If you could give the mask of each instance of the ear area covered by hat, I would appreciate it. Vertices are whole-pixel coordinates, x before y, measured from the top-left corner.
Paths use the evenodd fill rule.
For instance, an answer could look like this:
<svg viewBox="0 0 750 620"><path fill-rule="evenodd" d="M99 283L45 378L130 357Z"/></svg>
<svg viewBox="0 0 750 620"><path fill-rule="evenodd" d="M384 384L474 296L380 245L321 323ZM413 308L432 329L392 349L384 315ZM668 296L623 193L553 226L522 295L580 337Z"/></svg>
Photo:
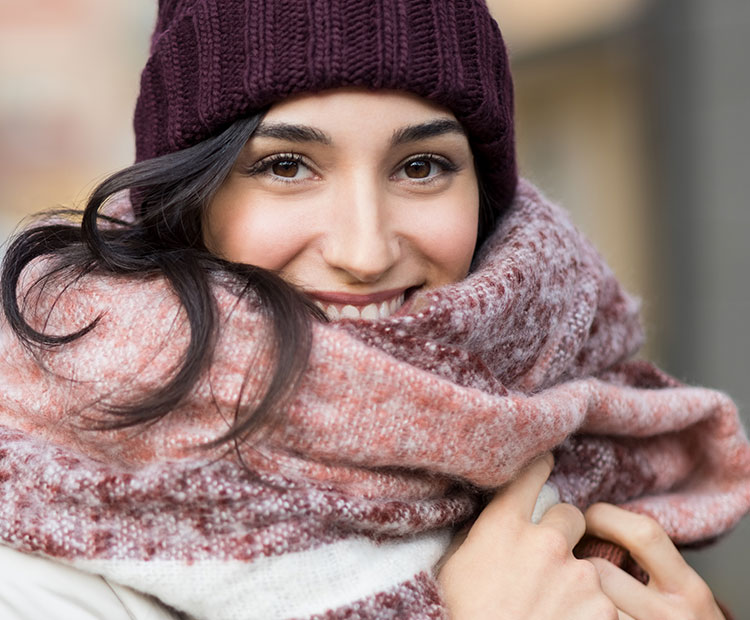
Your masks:
<svg viewBox="0 0 750 620"><path fill-rule="evenodd" d="M151 595L192 618L218 620L285 618L447 618L433 569L448 546L453 528L477 515L487 491L504 486L531 459L554 448L558 460L551 479L562 499L583 508L595 501L611 502L653 516L679 545L711 540L733 528L750 509L750 448L734 403L719 391L681 385L646 362L631 360L641 341L637 302L624 292L600 258L563 212L522 181L514 201L483 248L474 271L464 281L422 293L418 311L375 321L352 320L313 325L312 357L293 401L278 423L236 450L198 448L225 432L239 398L250 407L273 360L264 344L267 318L252 300L238 304L236 281L218 277L213 285L222 327L213 360L188 398L164 419L147 427L117 431L94 430L110 407L142 397L173 373L188 342L184 313L165 280L87 274L73 282L51 283L27 296L27 318L50 333L69 333L101 315L97 328L67 346L26 349L4 323L0 327L0 542L15 549L53 559ZM42 271L50 267L41 261L28 269Z"/></svg>

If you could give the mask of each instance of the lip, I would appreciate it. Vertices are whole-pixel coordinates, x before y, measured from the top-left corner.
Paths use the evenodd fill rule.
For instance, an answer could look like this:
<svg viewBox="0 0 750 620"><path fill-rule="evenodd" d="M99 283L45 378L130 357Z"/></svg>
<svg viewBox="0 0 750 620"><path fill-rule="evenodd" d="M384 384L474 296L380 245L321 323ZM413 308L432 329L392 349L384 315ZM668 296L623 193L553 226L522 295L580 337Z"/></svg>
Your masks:
<svg viewBox="0 0 750 620"><path fill-rule="evenodd" d="M412 287L385 290L365 295L340 292L318 291L306 291L307 295L315 300L331 304L342 305L349 305L362 307L371 304L389 301L403 294Z"/></svg>

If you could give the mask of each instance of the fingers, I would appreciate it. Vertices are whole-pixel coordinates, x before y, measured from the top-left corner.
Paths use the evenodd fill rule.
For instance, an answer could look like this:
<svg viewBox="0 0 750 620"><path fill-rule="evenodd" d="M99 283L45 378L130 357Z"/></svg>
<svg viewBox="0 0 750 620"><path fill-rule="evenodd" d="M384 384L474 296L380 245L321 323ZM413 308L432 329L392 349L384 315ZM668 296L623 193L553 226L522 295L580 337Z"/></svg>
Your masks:
<svg viewBox="0 0 750 620"><path fill-rule="evenodd" d="M694 573L682 557L662 527L650 517L634 513L609 504L602 503L591 506L586 513L587 531L591 534L616 543L627 549L644 570L648 572L651 580L661 589L669 591L679 589Z"/></svg>
<svg viewBox="0 0 750 620"><path fill-rule="evenodd" d="M507 517L513 514L520 522L530 523L532 514L542 487L547 480L554 464L554 460L551 453L546 453L528 465L513 482L499 492L478 519L477 524L496 522L507 524ZM569 504L560 503L549 509L539 520L538 525L548 529L556 530L563 537L568 551L572 549L584 534L586 527L585 519L580 510Z"/></svg>
<svg viewBox="0 0 750 620"><path fill-rule="evenodd" d="M585 532L586 528L586 522L583 513L571 504L559 503L548 510L539 522L539 526L548 527L556 530L564 536L569 552L577 544Z"/></svg>
<svg viewBox="0 0 750 620"><path fill-rule="evenodd" d="M530 463L518 476L496 495L479 518L492 519L496 513L514 514L525 521L530 521L533 510L542 487L550 475L554 463L554 459L551 453L546 453Z"/></svg>
<svg viewBox="0 0 750 620"><path fill-rule="evenodd" d="M587 530L592 534L617 543L626 548L640 565L648 572L650 577L648 585L644 586L623 571L608 562L598 559L589 559L598 569L603 592L623 611L635 618L682 618L721 619L723 615L717 604L709 587L682 557L662 527L650 517L633 513L609 504L594 504L586 512Z"/></svg>
<svg viewBox="0 0 750 620"><path fill-rule="evenodd" d="M598 570L602 590L618 608L621 618L642 618L659 617L655 613L654 604L657 600L651 596L643 584L608 561L601 558L587 558ZM625 613L622 609L627 609L632 616Z"/></svg>

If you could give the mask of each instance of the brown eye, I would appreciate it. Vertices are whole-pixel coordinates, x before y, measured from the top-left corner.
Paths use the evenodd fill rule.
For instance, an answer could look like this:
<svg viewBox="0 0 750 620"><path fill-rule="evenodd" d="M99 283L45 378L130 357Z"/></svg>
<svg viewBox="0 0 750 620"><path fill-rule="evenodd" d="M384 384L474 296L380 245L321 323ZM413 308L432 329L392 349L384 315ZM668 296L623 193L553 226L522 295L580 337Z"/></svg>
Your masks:
<svg viewBox="0 0 750 620"><path fill-rule="evenodd" d="M288 160L277 162L272 165L272 172L276 175L281 177L290 178L296 177L299 171L299 162Z"/></svg>
<svg viewBox="0 0 750 620"><path fill-rule="evenodd" d="M405 165L406 176L410 178L421 179L429 177L432 170L432 163L428 160L414 160Z"/></svg>

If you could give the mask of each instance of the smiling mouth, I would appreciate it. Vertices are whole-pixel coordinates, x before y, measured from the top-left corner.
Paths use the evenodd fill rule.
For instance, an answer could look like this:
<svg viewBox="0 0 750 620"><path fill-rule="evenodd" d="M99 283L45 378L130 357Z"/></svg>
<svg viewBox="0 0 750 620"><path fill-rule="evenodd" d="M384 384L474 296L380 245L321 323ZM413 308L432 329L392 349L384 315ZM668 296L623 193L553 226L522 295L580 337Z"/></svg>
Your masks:
<svg viewBox="0 0 750 620"><path fill-rule="evenodd" d="M395 313L404 303L404 294L401 295L389 301L384 301L380 303L371 303L364 306L358 306L350 304L333 304L317 301L313 302L324 311L329 320L348 319L359 319L374 320L386 318Z"/></svg>
<svg viewBox="0 0 750 620"><path fill-rule="evenodd" d="M397 312L403 307L405 302L418 287L412 287L408 289L399 289L367 295L358 295L343 293L328 293L318 292L310 294L314 302L325 314L329 320L351 319L374 320L388 318Z"/></svg>

